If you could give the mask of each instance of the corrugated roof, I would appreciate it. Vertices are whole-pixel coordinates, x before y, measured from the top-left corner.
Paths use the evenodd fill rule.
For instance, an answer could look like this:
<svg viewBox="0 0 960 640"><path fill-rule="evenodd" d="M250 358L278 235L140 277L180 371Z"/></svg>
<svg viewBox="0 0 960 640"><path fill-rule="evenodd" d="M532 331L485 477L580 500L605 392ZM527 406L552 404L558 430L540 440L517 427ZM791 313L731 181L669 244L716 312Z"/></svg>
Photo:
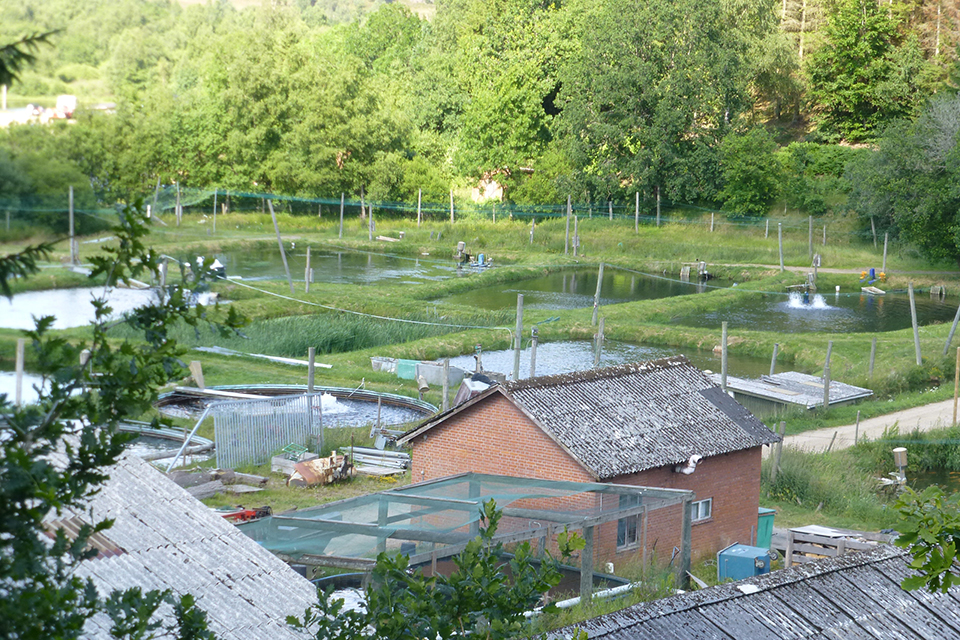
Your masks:
<svg viewBox="0 0 960 640"><path fill-rule="evenodd" d="M727 388L736 392L780 403L797 405L810 409L823 406L823 378L798 372L783 372L771 376L765 375L758 379L750 379L727 376ZM832 380L830 380L830 404L849 402L873 396L872 390ZM719 384L720 374L712 374L710 379Z"/></svg>
<svg viewBox="0 0 960 640"><path fill-rule="evenodd" d="M110 557L99 557L82 563L77 572L78 578L92 578L100 593L137 586L143 589L170 589L177 594L193 593L199 607L207 612L211 630L222 640L280 640L300 638L285 622L286 615L300 615L316 598L316 589L306 580L148 464L128 453L109 471L110 479L89 503L90 513L77 511L60 517L91 522L114 518L115 524L103 534L124 552ZM105 614L97 614L85 627L85 637L109 639L110 624Z"/></svg>
<svg viewBox="0 0 960 640"><path fill-rule="evenodd" d="M874 551L849 554L833 559L797 566L761 576L630 607L621 611L585 621L555 633L555 637L571 638L577 630L585 631L589 637L613 640L634 640L639 638L745 640L793 638L889 638L899 640L921 638L960 638L960 587L952 587L947 594L933 594L924 590L907 592L901 589L900 582L911 573L906 565L907 554L902 550L885 545Z"/></svg>
<svg viewBox="0 0 960 640"><path fill-rule="evenodd" d="M747 410L721 391L704 373L680 356L652 361L516 381L503 386L507 394L601 480L688 460L693 455L709 457L776 442L779 438Z"/></svg>

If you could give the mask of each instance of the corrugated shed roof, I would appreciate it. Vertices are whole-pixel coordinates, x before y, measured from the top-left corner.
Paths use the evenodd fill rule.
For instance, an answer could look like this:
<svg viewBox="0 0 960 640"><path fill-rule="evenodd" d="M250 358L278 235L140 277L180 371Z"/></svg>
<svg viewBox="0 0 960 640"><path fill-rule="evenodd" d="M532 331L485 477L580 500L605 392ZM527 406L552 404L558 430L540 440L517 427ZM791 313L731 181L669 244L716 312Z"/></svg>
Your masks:
<svg viewBox="0 0 960 640"><path fill-rule="evenodd" d="M798 405L810 409L823 406L823 378L798 372L782 372L772 376L764 375L757 379L740 378L728 376L727 381L728 389L741 393L780 403ZM830 405L868 398L874 394L872 390L832 380L830 380ZM720 374L712 374L710 379L719 384Z"/></svg>
<svg viewBox="0 0 960 640"><path fill-rule="evenodd" d="M191 593L196 597L198 606L207 612L211 630L222 640L280 640L300 638L285 622L286 615L300 615L317 597L313 585L148 464L128 453L109 471L110 479L89 503L90 513L76 512L60 516L92 522L112 518L116 523L103 534L124 552L110 557L99 557L82 563L77 572L79 578L91 577L101 593L137 586L143 589L170 589L177 594ZM85 627L86 637L108 639L110 623L105 614L98 614Z"/></svg>
<svg viewBox="0 0 960 640"><path fill-rule="evenodd" d="M681 356L580 372L522 380L503 385L507 394L601 480L689 460L692 455L713 456L776 442L779 438L747 410L721 391L706 375Z"/></svg>
<svg viewBox="0 0 960 640"><path fill-rule="evenodd" d="M960 587L954 587L946 594L932 594L925 590L908 592L901 589L900 583L909 573L905 551L886 545L873 551L849 554L833 559L797 566L765 575L631 607L615 613L588 620L557 632L556 637L571 638L577 629L587 632L589 637L613 640L659 639L778 640L784 638L888 638L900 640L919 638L960 638Z"/></svg>

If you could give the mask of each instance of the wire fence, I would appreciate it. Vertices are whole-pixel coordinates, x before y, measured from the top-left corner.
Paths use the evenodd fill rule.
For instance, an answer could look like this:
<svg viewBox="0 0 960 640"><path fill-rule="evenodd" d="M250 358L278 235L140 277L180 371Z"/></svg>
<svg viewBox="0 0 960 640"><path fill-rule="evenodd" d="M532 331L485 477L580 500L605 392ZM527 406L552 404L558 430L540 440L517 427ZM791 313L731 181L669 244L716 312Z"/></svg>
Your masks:
<svg viewBox="0 0 960 640"><path fill-rule="evenodd" d="M568 213L581 219L635 222L639 225L676 224L714 228L762 229L766 235L776 234L778 224L785 232L808 231L808 225L794 217L750 217L698 205L645 198L640 194L628 201L571 201L568 209L567 203L527 205L498 201L477 202L461 198L442 203L387 201L378 201L341 193L330 197L310 197L216 189L204 189L167 185L143 196L143 203L160 219L181 213L213 215L227 213L267 213L270 200L277 212L298 216L316 216L321 219L339 219L341 209L348 218L359 216L362 209L375 211L377 217L422 219L435 222L473 220L535 219L539 221L566 217ZM70 207L67 194L0 199L0 224L6 224L6 231L18 226L44 226L60 231L65 231ZM88 199L74 203L79 233L95 231L115 221L120 206L104 207ZM890 230L877 219L876 224L852 231L830 231L831 238L836 239L838 234L861 241L872 240ZM814 234L821 234L823 225L816 220Z"/></svg>
<svg viewBox="0 0 960 640"><path fill-rule="evenodd" d="M322 445L323 430L320 393L302 395L217 403L209 407L214 419L217 464L219 468L232 469L245 465L260 465L268 463L272 457L288 445L293 444L318 451Z"/></svg>

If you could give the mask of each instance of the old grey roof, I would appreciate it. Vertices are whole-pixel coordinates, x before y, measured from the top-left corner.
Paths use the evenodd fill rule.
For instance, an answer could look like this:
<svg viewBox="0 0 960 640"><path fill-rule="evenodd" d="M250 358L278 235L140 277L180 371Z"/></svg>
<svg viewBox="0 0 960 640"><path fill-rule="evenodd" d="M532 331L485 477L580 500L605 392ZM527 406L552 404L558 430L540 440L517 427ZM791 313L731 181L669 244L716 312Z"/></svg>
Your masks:
<svg viewBox="0 0 960 640"><path fill-rule="evenodd" d="M47 522L55 528L60 520L95 522L111 517L115 522L97 546L101 556L82 563L76 573L82 580L90 576L103 596L113 590L137 586L143 589L170 589L176 594L193 593L199 607L207 612L211 630L222 640L282 640L300 637L285 622L286 615L300 615L316 599L316 590L309 582L148 464L128 453L109 471L110 479L89 503L90 512L74 511ZM85 637L109 639L110 622L105 614L96 614L85 627Z"/></svg>
<svg viewBox="0 0 960 640"><path fill-rule="evenodd" d="M728 376L727 388L736 392L780 403L799 405L810 410L823 405L823 378L798 372L782 372L772 376L764 375L759 379L750 379ZM872 390L851 385L837 381L830 380L830 404L849 402L873 396ZM718 384L720 379L719 374L712 374L711 379Z"/></svg>
<svg viewBox="0 0 960 640"><path fill-rule="evenodd" d="M932 594L927 591L903 591L899 583L910 574L904 551L885 545L876 550L846 555L648 603L582 622L556 632L556 637L572 638L577 629L585 631L589 637L616 640L657 639L778 640L782 638L887 638L899 640L922 638L960 638L960 587L952 587L947 594Z"/></svg>
<svg viewBox="0 0 960 640"><path fill-rule="evenodd" d="M653 361L516 381L504 385L504 391L600 480L688 460L692 455L713 456L776 442L779 438L747 410L721 391L704 373L680 356Z"/></svg>

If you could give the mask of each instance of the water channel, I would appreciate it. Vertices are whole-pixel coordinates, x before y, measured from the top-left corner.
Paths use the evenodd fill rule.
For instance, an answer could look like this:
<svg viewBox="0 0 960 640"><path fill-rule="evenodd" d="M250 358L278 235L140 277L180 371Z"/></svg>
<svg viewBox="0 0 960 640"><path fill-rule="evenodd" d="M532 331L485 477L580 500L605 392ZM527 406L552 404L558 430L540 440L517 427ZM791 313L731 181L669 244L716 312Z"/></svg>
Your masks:
<svg viewBox="0 0 960 640"><path fill-rule="evenodd" d="M12 300L0 299L0 328L17 329L34 329L34 317L49 315L57 316L52 328L63 329L83 326L92 322L95 317L95 310L91 302L96 297L103 295L103 287L79 288L24 292L14 295ZM151 302L156 298L152 290L126 289L116 288L110 290L107 295L107 301L115 316Z"/></svg>

